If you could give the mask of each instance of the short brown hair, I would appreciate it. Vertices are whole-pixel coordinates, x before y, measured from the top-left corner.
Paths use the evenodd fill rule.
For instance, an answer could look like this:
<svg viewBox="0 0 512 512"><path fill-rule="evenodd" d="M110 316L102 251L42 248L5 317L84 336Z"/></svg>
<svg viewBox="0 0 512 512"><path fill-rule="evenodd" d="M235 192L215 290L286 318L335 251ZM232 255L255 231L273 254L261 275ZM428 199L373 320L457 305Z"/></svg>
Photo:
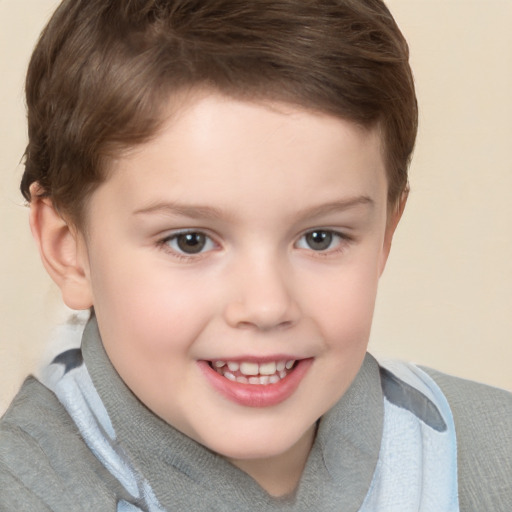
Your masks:
<svg viewBox="0 0 512 512"><path fill-rule="evenodd" d="M388 179L388 200L393 204L407 186L407 171L417 131L417 109L413 80L408 61L408 45L382 0L64 0L45 28L35 49L29 66L26 83L29 133L21 189L25 199L30 200L30 184L38 181L44 194L75 223L81 224L86 198L105 178L109 159L123 149L148 140L160 127L162 107L173 92L192 87L207 87L238 98L280 100L334 115L370 128L378 125L382 133Z"/></svg>

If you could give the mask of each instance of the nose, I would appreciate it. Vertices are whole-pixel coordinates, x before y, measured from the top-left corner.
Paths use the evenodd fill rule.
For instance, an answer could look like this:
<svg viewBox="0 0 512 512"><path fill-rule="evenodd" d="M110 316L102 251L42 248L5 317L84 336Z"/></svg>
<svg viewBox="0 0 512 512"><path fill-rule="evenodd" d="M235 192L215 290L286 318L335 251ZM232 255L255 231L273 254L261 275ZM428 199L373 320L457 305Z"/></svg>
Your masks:
<svg viewBox="0 0 512 512"><path fill-rule="evenodd" d="M241 265L240 271L230 274L233 282L231 298L225 308L225 320L231 327L240 328L251 328L263 331L292 327L298 321L300 314L299 306L291 286L292 281L289 277L289 272L279 263L268 258L260 258L252 264Z"/></svg>

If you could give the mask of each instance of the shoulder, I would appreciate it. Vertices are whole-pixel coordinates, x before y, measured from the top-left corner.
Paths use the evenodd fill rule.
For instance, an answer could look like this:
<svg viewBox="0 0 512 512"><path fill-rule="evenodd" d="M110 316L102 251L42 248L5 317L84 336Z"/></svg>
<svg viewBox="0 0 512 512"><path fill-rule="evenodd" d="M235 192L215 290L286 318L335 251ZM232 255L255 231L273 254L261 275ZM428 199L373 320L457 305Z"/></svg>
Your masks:
<svg viewBox="0 0 512 512"><path fill-rule="evenodd" d="M447 375L431 369L423 368L435 381L444 393L450 405L454 419L457 437L459 476L459 486L461 510L488 510L503 511L508 510L512 499L512 394L504 390Z"/></svg>
<svg viewBox="0 0 512 512"><path fill-rule="evenodd" d="M110 493L105 485L105 472L80 437L74 424L52 392L33 378L28 378L0 422L0 510L8 512L22 510L76 512L83 510L84 497L98 505L97 510L105 510L105 500Z"/></svg>
<svg viewBox="0 0 512 512"><path fill-rule="evenodd" d="M472 447L477 442L487 448L499 448L499 452L506 450L512 450L512 393L505 390L455 377L427 368L423 368L434 380L445 394L453 413L458 436L462 444L470 440ZM472 454L476 457L484 454ZM492 451L489 455L493 455Z"/></svg>

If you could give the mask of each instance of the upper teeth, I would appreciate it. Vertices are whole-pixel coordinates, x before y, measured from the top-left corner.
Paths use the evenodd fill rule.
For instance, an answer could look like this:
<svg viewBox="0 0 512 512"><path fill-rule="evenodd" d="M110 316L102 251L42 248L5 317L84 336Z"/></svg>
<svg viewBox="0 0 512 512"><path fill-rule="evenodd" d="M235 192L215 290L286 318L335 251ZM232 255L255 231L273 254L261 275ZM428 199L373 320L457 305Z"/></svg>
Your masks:
<svg viewBox="0 0 512 512"><path fill-rule="evenodd" d="M273 361L261 363L245 361L240 362L217 360L213 362L214 367L220 369L227 366L230 372L235 372L240 371L240 373L246 376L255 376L259 375L264 376L271 376L277 373L279 374L286 369L289 370L293 367L295 360L279 361Z"/></svg>

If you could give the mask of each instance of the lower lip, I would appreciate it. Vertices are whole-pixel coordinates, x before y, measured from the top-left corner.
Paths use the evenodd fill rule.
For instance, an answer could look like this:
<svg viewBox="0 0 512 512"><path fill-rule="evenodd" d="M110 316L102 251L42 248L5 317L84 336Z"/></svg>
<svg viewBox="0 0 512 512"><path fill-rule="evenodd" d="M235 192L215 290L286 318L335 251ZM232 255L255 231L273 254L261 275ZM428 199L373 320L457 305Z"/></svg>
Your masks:
<svg viewBox="0 0 512 512"><path fill-rule="evenodd" d="M216 391L220 392L224 396L237 404L249 407L267 407L279 404L289 398L296 390L312 364L313 359L306 359L297 361L292 371L284 378L274 384L261 385L255 384L244 384L229 380L210 367L208 361L198 361L198 365L206 378Z"/></svg>

